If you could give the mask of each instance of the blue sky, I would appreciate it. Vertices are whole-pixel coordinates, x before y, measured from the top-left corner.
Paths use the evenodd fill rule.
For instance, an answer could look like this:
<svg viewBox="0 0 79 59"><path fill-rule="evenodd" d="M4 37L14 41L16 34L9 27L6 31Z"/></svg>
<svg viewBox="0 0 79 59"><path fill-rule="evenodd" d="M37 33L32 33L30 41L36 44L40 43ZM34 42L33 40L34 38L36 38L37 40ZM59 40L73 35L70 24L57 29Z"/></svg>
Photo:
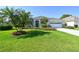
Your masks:
<svg viewBox="0 0 79 59"><path fill-rule="evenodd" d="M59 18L64 14L71 14L75 16L79 16L79 6L13 6L11 7L17 8L21 8L27 10L25 11L30 11L31 13L34 17L37 16L45 16L50 17ZM0 6L0 8L6 7L4 6Z"/></svg>

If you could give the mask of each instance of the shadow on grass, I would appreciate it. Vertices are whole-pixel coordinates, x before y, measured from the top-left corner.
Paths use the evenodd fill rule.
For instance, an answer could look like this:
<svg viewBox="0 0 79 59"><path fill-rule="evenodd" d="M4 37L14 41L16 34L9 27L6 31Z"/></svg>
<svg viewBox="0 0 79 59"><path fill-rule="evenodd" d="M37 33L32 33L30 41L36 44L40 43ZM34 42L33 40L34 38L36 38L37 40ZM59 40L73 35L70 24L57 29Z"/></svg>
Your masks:
<svg viewBox="0 0 79 59"><path fill-rule="evenodd" d="M24 38L22 39L29 38L30 38L38 36L42 36L46 34L49 34L50 32L38 31L32 30L34 31L29 31L25 34L18 37L17 38L17 39Z"/></svg>

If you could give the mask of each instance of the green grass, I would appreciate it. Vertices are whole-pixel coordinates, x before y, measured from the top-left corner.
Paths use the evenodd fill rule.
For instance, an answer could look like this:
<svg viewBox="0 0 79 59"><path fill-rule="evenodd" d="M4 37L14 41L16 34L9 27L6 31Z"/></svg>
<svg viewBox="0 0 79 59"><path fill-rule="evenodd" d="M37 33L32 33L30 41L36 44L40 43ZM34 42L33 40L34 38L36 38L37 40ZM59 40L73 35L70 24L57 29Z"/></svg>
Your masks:
<svg viewBox="0 0 79 59"><path fill-rule="evenodd" d="M79 26L78 28L74 28L74 30L79 30Z"/></svg>
<svg viewBox="0 0 79 59"><path fill-rule="evenodd" d="M62 32L50 30L40 30L36 29L38 30L33 29L29 29L25 31L27 31L27 34L26 35L16 36L11 35L15 30L4 31L0 31L0 51L7 52L11 52L9 51L16 52L23 52L21 51L25 52L23 51L30 52L32 51L33 52L39 52L37 51L41 52L45 52L43 51L48 52L49 52L53 51L51 52L55 51L53 52L58 51L79 51L79 37L68 34Z"/></svg>

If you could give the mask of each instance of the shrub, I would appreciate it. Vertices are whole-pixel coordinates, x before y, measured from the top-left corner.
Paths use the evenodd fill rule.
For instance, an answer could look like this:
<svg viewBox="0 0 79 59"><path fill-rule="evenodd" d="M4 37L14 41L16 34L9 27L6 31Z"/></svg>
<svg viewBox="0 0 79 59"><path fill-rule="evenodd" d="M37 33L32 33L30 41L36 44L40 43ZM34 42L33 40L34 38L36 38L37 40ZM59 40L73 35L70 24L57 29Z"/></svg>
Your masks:
<svg viewBox="0 0 79 59"><path fill-rule="evenodd" d="M47 26L47 24L42 24L42 27L46 28Z"/></svg>
<svg viewBox="0 0 79 59"><path fill-rule="evenodd" d="M79 25L74 25L75 28L79 27L77 26Z"/></svg>
<svg viewBox="0 0 79 59"><path fill-rule="evenodd" d="M12 28L12 26L10 25L5 25L7 26L2 25L1 27L0 25L0 30L11 30Z"/></svg>
<svg viewBox="0 0 79 59"><path fill-rule="evenodd" d="M67 24L63 24L64 29L66 26L67 28Z"/></svg>
<svg viewBox="0 0 79 59"><path fill-rule="evenodd" d="M56 28L43 28L41 29L48 30L56 30Z"/></svg>
<svg viewBox="0 0 79 59"><path fill-rule="evenodd" d="M71 26L69 26L66 28L73 29L75 28Z"/></svg>

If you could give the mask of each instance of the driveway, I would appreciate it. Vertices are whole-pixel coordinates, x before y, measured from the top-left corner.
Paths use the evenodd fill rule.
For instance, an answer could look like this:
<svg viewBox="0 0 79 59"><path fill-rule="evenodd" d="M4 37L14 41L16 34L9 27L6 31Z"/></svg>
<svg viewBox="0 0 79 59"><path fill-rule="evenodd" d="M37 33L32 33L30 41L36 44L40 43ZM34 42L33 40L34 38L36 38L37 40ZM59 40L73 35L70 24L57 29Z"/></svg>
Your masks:
<svg viewBox="0 0 79 59"><path fill-rule="evenodd" d="M79 36L79 30L68 29L62 28L57 28L58 31L60 31L71 34L77 36Z"/></svg>

